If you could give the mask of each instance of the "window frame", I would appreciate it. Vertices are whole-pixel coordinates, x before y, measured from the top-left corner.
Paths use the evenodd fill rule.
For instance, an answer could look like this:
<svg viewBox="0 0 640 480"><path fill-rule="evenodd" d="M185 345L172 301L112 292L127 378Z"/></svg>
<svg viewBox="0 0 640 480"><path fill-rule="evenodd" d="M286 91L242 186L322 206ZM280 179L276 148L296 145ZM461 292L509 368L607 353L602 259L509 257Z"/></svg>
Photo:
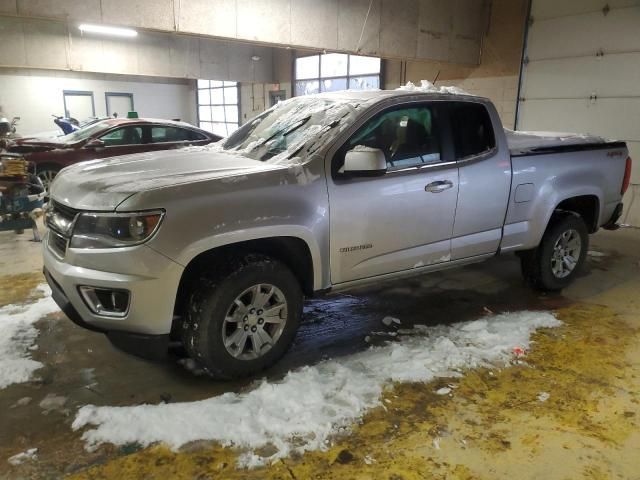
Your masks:
<svg viewBox="0 0 640 480"><path fill-rule="evenodd" d="M392 103L382 102L372 109L358 120L337 139L333 147L328 150L329 165L332 179L336 182L348 181L362 179L384 178L391 175L423 172L426 169L441 169L457 165L450 127L449 114L446 100L430 99L423 100L396 101ZM412 108L418 108L422 106L438 108L440 119L439 134L441 145L441 161L436 163L420 164L389 169L383 175L374 177L346 175L338 172L340 167L336 168L336 157L347 143L361 128L378 115L391 111Z"/></svg>
<svg viewBox="0 0 640 480"><path fill-rule="evenodd" d="M125 97L130 99L131 105L131 111L135 111L134 97L133 93L121 92L105 92L105 110L107 117L112 117L114 113L109 111L109 97ZM126 118L129 112L126 112L124 116L120 116Z"/></svg>
<svg viewBox="0 0 640 480"><path fill-rule="evenodd" d="M350 82L352 78L357 78L369 76L377 76L379 88L384 84L384 69L385 63L382 58L365 55L357 55L347 54L346 74L335 76L322 77L322 56L334 53L343 53L341 52L329 52L325 53L319 53L297 56L293 58L292 65L292 75L293 79L292 86L292 97L305 95L297 95L297 82L302 81L306 82L311 81L318 81L318 93L323 93L321 86L322 80L346 80L346 89L349 89ZM380 61L379 72L363 73L353 75L350 73L351 59L352 56L375 58ZM318 77L297 78L297 60L301 58L315 57L314 56L318 58Z"/></svg>
<svg viewBox="0 0 640 480"><path fill-rule="evenodd" d="M96 118L95 107L95 100L93 91L71 90L63 90L63 101L64 115L66 118L70 118L67 106L67 96L73 97L74 96L81 96L90 97L92 106L92 118ZM76 119L79 121L81 119Z"/></svg>
<svg viewBox="0 0 640 480"><path fill-rule="evenodd" d="M207 132L213 135L225 138L230 135L242 125L240 108L241 102L240 93L240 82L224 80L218 80L198 79L196 82L196 104L198 128ZM213 114L210 120L203 120L200 115L200 107L208 107L212 110L215 107L222 107L224 114L224 121L213 121ZM236 88L236 103L226 103L225 89ZM228 121L227 116L227 107L236 107L238 112L237 121ZM222 104L218 103L212 103L211 97L214 90L222 90ZM214 125L224 125L226 136L212 131ZM209 97L209 103L201 103L200 91L208 91ZM198 85L200 81L209 82L209 86L202 88ZM211 86L211 82L219 82L222 84L215 87ZM204 123L211 126L211 131L201 124ZM233 130L229 131L229 125L236 125ZM229 83L234 85L226 85Z"/></svg>
<svg viewBox="0 0 640 480"><path fill-rule="evenodd" d="M198 142L209 140L204 134L196 130L188 128L175 125L153 124L148 125L149 131L149 145L163 145L168 144L185 145ZM183 131L190 132L197 135L204 137L200 139L186 140L173 141L155 142L153 140L153 128L172 128Z"/></svg>
<svg viewBox="0 0 640 480"><path fill-rule="evenodd" d="M142 124L129 124L125 125L118 125L92 138L100 140L105 136L119 130L123 130L126 128L140 128L141 132L141 142L136 144L132 144L108 145L105 144L103 148L116 148L129 147L140 146L145 145L145 129L146 125ZM90 139L87 140L90 141Z"/></svg>
<svg viewBox="0 0 640 480"><path fill-rule="evenodd" d="M334 139L333 143L327 150L325 157L325 166L331 174L331 179L335 185L352 182L367 181L386 178L395 175L409 175L431 171L443 170L453 167L457 168L476 163L492 158L499 153L499 141L496 132L496 117L484 100L471 98L444 98L418 99L414 98L408 99L401 99L395 98L378 102L356 120L353 124ZM387 171L383 176L358 176L339 174L335 168L335 156L348 140L367 122L379 113L385 110L402 106L408 107L425 103L437 103L442 104L443 134L443 153L444 161L438 163ZM496 144L493 149L477 156L456 160L451 121L449 117L451 111L450 106L454 102L474 103L481 104L487 110L493 130Z"/></svg>
<svg viewBox="0 0 640 480"><path fill-rule="evenodd" d="M454 153L454 159L457 164L462 165L473 162L480 161L493 157L498 153L498 139L496 135L496 126L490 110L484 102L479 101L467 100L453 99L448 101L448 107L447 105L449 130L451 133L451 142ZM454 139L453 134L454 129L453 124L452 112L455 105L461 103L479 105L484 109L492 129L493 143L494 143L493 147L485 151L459 158Z"/></svg>

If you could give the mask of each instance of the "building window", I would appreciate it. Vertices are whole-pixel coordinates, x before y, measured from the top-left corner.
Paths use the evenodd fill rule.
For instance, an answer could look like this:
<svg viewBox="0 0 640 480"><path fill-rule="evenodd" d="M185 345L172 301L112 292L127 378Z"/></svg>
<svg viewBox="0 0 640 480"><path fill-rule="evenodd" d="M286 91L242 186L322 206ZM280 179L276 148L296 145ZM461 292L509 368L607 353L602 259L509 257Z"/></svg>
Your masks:
<svg viewBox="0 0 640 480"><path fill-rule="evenodd" d="M204 80L198 79L197 84L198 117L199 127L212 133L225 137L229 135L238 128L239 122L239 103L238 86L237 82L226 81Z"/></svg>
<svg viewBox="0 0 640 480"><path fill-rule="evenodd" d="M295 95L302 95L350 89L359 90L367 90L380 88L381 60L378 58L335 53L298 57L295 61Z"/></svg>

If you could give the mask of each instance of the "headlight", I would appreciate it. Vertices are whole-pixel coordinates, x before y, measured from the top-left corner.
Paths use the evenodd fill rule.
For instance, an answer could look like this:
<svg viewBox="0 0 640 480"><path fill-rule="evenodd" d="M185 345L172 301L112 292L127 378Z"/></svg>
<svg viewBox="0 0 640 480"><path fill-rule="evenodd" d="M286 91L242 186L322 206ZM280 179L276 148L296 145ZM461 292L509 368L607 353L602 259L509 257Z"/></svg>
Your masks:
<svg viewBox="0 0 640 480"><path fill-rule="evenodd" d="M164 215L162 210L141 212L123 213L82 213L76 219L71 240L70 247L75 248L108 248L132 246L145 242L157 231Z"/></svg>

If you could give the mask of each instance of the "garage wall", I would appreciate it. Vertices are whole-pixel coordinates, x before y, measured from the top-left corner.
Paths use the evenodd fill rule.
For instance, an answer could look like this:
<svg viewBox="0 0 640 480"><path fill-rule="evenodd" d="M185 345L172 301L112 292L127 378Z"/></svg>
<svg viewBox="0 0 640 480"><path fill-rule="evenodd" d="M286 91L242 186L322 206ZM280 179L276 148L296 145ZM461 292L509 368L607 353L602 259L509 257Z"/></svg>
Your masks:
<svg viewBox="0 0 640 480"><path fill-rule="evenodd" d="M625 210L623 221L640 227L640 135L640 2L636 0L567 0L560 2L549 0L533 0L531 15L532 22L529 28L519 107L518 130L553 130L591 133L627 141L635 162L632 177L633 186L625 197Z"/></svg>
<svg viewBox="0 0 640 480"><path fill-rule="evenodd" d="M21 69L0 69L0 109L6 117L21 116L18 131L21 135L25 135L57 129L52 120L51 114L63 115L63 90L93 91L97 116L106 116L105 92L124 92L133 94L135 108L141 117L149 117L170 119L179 118L190 123L196 123L195 84L194 80L160 79L156 78L54 71Z"/></svg>
<svg viewBox="0 0 640 480"><path fill-rule="evenodd" d="M240 86L240 122L244 123L270 107L269 102L269 91L284 91L287 99L292 97L292 65L294 53L293 49L274 49L272 58L273 60L273 69L274 83L242 83Z"/></svg>
<svg viewBox="0 0 640 480"><path fill-rule="evenodd" d="M482 39L480 65L474 67L457 65L441 62L387 61L385 72L385 88L395 88L410 81L418 85L423 78L439 85L455 85L473 94L490 98L495 105L505 126L514 128L518 81L528 3L527 0L492 0L490 7L489 17L485 35Z"/></svg>
<svg viewBox="0 0 640 480"><path fill-rule="evenodd" d="M42 18L56 18L75 25L79 22L100 23L129 26L136 28L175 32L271 44L344 51L384 57L429 59L477 65L480 51L480 41L488 0L218 0L0 0L0 12L21 17Z"/></svg>
<svg viewBox="0 0 640 480"><path fill-rule="evenodd" d="M118 38L81 34L76 24L57 21L30 19L6 16L0 16L0 67L18 67L75 71L197 79L202 78L251 82L273 82L272 53L274 48L184 35L141 31L136 38ZM123 12L129 11L129 7L122 5ZM252 60L253 55L259 57L259 61Z"/></svg>

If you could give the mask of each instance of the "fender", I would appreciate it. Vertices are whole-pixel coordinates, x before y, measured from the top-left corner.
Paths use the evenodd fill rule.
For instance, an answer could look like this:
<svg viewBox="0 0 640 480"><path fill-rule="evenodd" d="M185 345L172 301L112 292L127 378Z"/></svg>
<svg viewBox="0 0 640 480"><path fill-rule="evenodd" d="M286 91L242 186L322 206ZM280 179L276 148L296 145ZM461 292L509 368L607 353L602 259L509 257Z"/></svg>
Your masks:
<svg viewBox="0 0 640 480"><path fill-rule="evenodd" d="M185 267L196 257L205 252L221 247L235 244L250 240L255 240L279 237L293 237L304 241L310 251L313 265L313 286L315 291L324 288L324 275L327 270L323 265L319 246L313 232L305 227L297 225L270 225L238 230L229 231L199 239L187 246L175 261Z"/></svg>

